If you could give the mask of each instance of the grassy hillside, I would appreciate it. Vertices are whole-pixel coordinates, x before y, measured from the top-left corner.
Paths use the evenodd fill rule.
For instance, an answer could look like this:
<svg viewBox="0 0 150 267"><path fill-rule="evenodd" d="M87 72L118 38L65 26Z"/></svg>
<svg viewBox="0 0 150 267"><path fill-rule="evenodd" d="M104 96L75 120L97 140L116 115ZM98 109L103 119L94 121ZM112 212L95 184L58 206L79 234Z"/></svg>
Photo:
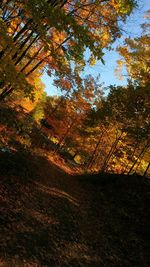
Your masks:
<svg viewBox="0 0 150 267"><path fill-rule="evenodd" d="M1 198L2 203L1 216L1 266L20 267L30 266L65 267L69 266L106 267L150 267L150 261L150 184L149 180L138 176L98 175L89 176L68 174L45 158L24 150L16 152L0 151L0 158Z"/></svg>

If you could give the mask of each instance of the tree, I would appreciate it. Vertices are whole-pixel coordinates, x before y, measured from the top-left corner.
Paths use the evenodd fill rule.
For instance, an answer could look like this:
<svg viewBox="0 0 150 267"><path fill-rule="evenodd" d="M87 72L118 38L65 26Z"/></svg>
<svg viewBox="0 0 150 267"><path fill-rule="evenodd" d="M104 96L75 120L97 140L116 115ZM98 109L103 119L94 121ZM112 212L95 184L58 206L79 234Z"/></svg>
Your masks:
<svg viewBox="0 0 150 267"><path fill-rule="evenodd" d="M149 123L150 119L149 116L150 112L149 105L150 99L149 90L149 86L147 85L143 87L129 81L127 87L117 86L110 86L108 96L100 99L95 108L89 115L87 122L90 125L95 129L95 145L93 142L93 147L88 164L89 168L104 171L117 171L126 173L134 170L139 162L144 159L146 163L147 161L145 154L147 150L146 142L150 137L150 127ZM99 127L99 132L98 134L95 127ZM102 132L103 132L102 137L100 137Z"/></svg>
<svg viewBox="0 0 150 267"><path fill-rule="evenodd" d="M121 60L118 61L118 72L120 73L122 66L125 65L127 69L129 75L132 79L137 81L139 84L144 86L149 83L150 79L150 64L149 66L150 58L150 47L149 45L150 41L150 37L148 33L149 24L147 23L143 23L145 24L141 25L143 32L141 36L136 38L126 38L125 40L125 44L122 46L118 47L118 50L121 56L122 56ZM150 18L150 11L148 11L147 14L146 18Z"/></svg>
<svg viewBox="0 0 150 267"><path fill-rule="evenodd" d="M112 0L92 1L51 1L45 0L41 1L37 0L19 1L9 0L11 1L3 1L1 5L1 33L5 38L0 48L1 68L3 88L1 95L2 100L14 90L19 83L23 91L30 87L30 83L27 78L35 71L45 66L49 69L49 73L54 72L59 78L65 77L69 79L71 74L72 66L70 60L76 64L81 66L85 66L84 51L88 48L90 52L90 62L92 58L102 59L103 54L102 50L114 41L119 36L121 31L119 26L118 19L125 20L126 16L130 14L135 4L135 0L117 1ZM7 70L10 69L10 76L14 77L13 81L7 78ZM29 93L31 89L26 91ZM19 78L20 83L17 82ZM26 83L29 83L28 87Z"/></svg>

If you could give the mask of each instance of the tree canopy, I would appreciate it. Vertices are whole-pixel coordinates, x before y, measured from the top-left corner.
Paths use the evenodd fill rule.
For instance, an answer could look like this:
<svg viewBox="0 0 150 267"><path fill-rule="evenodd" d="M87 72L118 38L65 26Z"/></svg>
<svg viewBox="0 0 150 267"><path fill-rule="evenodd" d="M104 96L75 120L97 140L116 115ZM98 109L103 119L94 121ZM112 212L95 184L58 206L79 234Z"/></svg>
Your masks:
<svg viewBox="0 0 150 267"><path fill-rule="evenodd" d="M8 95L14 90L20 89L28 95L34 91L31 83L32 75L35 70L40 76L45 66L50 76L53 71L57 78L71 84L69 86L78 81L78 75L79 69L83 69L85 62L84 54L87 48L89 51L89 59L85 60L92 64L97 59L103 60L103 48L109 47L121 33L119 22L121 20L125 21L126 18L131 12L136 3L134 0L118 1L111 0L93 1L49 1L45 0L41 1L36 0L34 1L1 1L1 10L0 31L2 42L1 41L0 52L1 64L0 68L1 74L1 82L3 90L1 94L1 100ZM76 67L73 67L74 63Z"/></svg>
<svg viewBox="0 0 150 267"><path fill-rule="evenodd" d="M22 1L5 0L1 2L0 27L1 40L0 49L0 71L1 75L0 86L0 98L4 111L6 107L6 118L9 109L15 104L15 119L7 125L5 115L2 115L2 125L15 126L19 135L15 138L24 146L40 152L43 148L50 157L65 156L85 172L105 172L130 173L136 171L143 175L147 174L149 167L150 126L149 121L150 110L149 105L150 100L149 87L149 47L148 22L142 25L142 34L136 38L126 38L124 44L117 48L121 56L118 67L119 74L124 63L130 77L126 86L110 85L107 96L100 80L100 76L83 75L84 67L88 64L92 66L99 59L103 65L103 57L105 49L111 49L112 43L122 35L121 22L123 23L136 5L135 1L128 0L124 1L117 0L85 1L50 1L46 0ZM51 97L44 94L44 86L41 81L41 77L44 71L54 76L54 85L62 91L62 96ZM4 131L8 128L2 127L4 144L11 141Z"/></svg>

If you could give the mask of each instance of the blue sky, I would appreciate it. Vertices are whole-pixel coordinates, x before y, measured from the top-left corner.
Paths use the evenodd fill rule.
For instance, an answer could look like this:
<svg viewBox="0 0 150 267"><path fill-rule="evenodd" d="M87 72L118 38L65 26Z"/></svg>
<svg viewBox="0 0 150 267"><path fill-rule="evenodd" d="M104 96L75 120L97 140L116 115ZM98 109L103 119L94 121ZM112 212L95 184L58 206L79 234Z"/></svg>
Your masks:
<svg viewBox="0 0 150 267"><path fill-rule="evenodd" d="M87 66L83 74L91 74L94 76L98 76L96 75L100 74L100 83L104 83L104 87L106 87L111 84L112 85L116 84L117 85L125 85L126 83L126 77L123 78L123 80L120 80L115 76L114 71L117 65L116 61L119 59L119 56L115 49L117 46L122 44L125 37L135 37L140 35L141 29L140 31L140 26L144 21L144 12L150 9L150 1L148 0L139 0L137 5L139 5L128 19L125 25L123 25L124 32L122 38L121 38L114 43L113 47L114 51L105 51L105 54L103 58L105 62L104 66L101 61L98 61L95 66L91 67ZM53 78L48 76L45 72L42 77L42 80L45 85L45 91L46 91L48 95L59 95L61 94L59 90L53 85Z"/></svg>

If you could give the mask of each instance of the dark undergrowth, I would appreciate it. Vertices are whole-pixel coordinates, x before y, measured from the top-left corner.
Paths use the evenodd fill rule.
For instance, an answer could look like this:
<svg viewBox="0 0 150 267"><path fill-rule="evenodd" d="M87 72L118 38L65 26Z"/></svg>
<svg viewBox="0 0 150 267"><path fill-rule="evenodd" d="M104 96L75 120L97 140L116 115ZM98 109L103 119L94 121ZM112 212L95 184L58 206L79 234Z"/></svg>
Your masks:
<svg viewBox="0 0 150 267"><path fill-rule="evenodd" d="M0 153L1 203L2 201L1 218L1 266L34 266L61 267L74 266L101 267L150 267L150 262L150 183L148 179L136 175L130 176L104 174L96 175L70 175L66 173L61 169L50 163L46 158L38 156L22 149L17 152L4 151Z"/></svg>

